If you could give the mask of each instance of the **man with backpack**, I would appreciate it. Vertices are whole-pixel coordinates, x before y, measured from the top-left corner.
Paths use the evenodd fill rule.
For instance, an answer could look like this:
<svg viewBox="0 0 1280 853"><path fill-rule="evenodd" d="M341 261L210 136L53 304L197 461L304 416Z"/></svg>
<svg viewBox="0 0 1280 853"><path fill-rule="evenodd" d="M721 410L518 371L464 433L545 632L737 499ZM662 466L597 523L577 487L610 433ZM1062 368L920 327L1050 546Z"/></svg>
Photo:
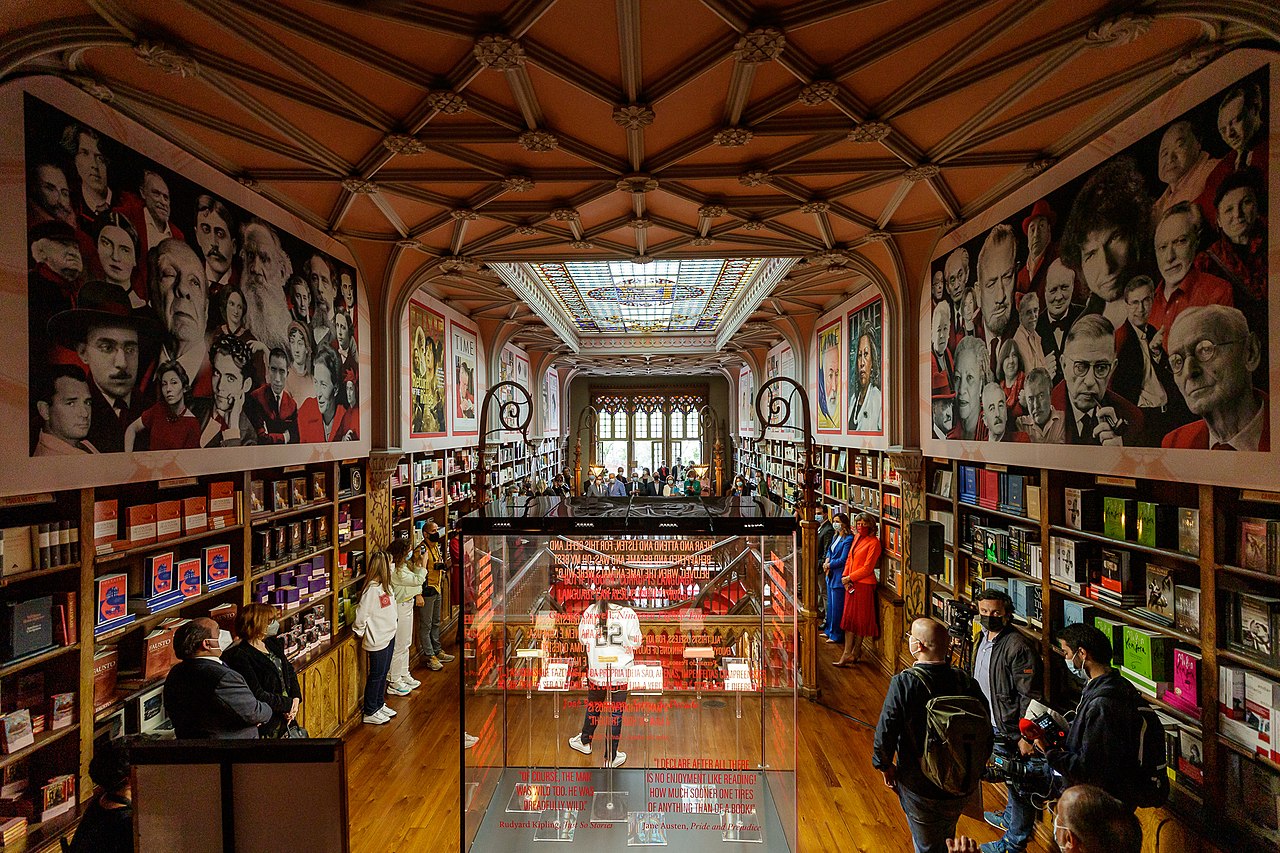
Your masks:
<svg viewBox="0 0 1280 853"><path fill-rule="evenodd" d="M872 764L883 774L886 785L897 792L913 838L916 853L945 853L959 817L979 790L982 776L993 745L990 705L976 681L962 670L949 664L950 640L947 627L932 618L915 619L908 635L908 650L916 665L896 675L890 682L875 735Z"/></svg>
<svg viewBox="0 0 1280 853"><path fill-rule="evenodd" d="M1072 674L1087 681L1064 744L1052 747L1042 739L1035 741L1052 768L1066 778L1068 785L1089 784L1098 786L1131 809L1162 805L1169 797L1164 732L1154 712L1130 682L1111 666L1112 648L1108 637L1094 625L1078 624L1066 626L1058 635L1058 651L1063 655Z"/></svg>

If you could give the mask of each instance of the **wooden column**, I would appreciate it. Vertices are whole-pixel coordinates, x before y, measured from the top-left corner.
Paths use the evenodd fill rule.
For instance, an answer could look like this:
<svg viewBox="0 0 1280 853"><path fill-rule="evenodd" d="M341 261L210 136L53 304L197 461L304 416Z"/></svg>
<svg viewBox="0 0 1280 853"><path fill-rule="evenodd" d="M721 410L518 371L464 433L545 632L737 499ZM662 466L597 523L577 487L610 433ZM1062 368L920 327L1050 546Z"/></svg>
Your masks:
<svg viewBox="0 0 1280 853"><path fill-rule="evenodd" d="M395 448L373 451L369 457L366 490L366 536L367 554L386 548L392 540L393 534L391 486L389 482L390 476L405 453Z"/></svg>
<svg viewBox="0 0 1280 853"><path fill-rule="evenodd" d="M926 519L922 454L918 448L893 448L888 453L889 460L899 474L902 503L900 526L902 543L901 552L901 574L903 579L904 617L908 624L916 618L929 615L927 595L927 575L910 570L910 551L911 547L910 526L913 521Z"/></svg>
<svg viewBox="0 0 1280 853"><path fill-rule="evenodd" d="M800 600L798 641L800 662L800 694L806 698L813 700L820 696L817 674L818 621L817 600L817 559L816 524L813 507L802 506L798 510L800 517L800 560L797 570Z"/></svg>

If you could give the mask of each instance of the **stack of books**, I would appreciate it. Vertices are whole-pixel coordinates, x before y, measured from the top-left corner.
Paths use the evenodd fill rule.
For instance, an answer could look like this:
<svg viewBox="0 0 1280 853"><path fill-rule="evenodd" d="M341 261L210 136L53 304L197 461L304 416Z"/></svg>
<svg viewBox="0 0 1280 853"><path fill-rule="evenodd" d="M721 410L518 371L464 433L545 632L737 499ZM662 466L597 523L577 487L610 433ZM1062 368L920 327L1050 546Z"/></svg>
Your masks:
<svg viewBox="0 0 1280 853"><path fill-rule="evenodd" d="M1112 606L1126 609L1141 606L1146 600L1143 587L1145 576L1141 559L1126 550L1104 548L1101 552L1101 563L1099 576L1096 582L1090 581L1088 588L1088 596L1093 599Z"/></svg>
<svg viewBox="0 0 1280 853"><path fill-rule="evenodd" d="M6 819L0 825L0 849L18 848L24 846L28 831L27 817L17 816Z"/></svg>
<svg viewBox="0 0 1280 853"><path fill-rule="evenodd" d="M1146 581L1145 602L1138 608L1137 612L1153 622L1166 626L1173 626L1175 618L1175 605L1173 571L1169 568L1149 563L1146 568Z"/></svg>

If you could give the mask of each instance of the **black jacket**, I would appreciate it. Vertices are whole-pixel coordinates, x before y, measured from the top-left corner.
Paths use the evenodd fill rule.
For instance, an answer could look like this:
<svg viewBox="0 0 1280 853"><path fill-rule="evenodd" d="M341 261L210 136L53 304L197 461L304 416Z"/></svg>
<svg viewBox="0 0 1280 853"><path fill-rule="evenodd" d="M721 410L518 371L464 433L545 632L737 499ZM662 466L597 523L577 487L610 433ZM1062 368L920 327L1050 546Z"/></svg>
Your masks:
<svg viewBox="0 0 1280 853"><path fill-rule="evenodd" d="M992 705L997 727L1007 742L1014 742L1020 737L1019 720L1025 713L1030 700L1042 698L1041 659L1039 653L1021 633L1011 626L1006 626L993 641L990 669L992 692L987 698ZM975 643L969 673L976 676L974 668L978 643ZM984 630L979 641L987 635Z"/></svg>
<svg viewBox="0 0 1280 853"><path fill-rule="evenodd" d="M1068 784L1087 783L1097 785L1127 804L1134 803L1134 784L1137 776L1140 720L1136 712L1143 700L1137 689L1116 670L1112 670L1106 674L1090 680L1084 689L1063 748L1050 750L1047 756L1050 766L1067 778Z"/></svg>
<svg viewBox="0 0 1280 853"><path fill-rule="evenodd" d="M69 849L70 853L134 853L134 842L131 804L112 794L103 794L93 799L77 829ZM103 803L105 799L111 801L115 807L107 808Z"/></svg>
<svg viewBox="0 0 1280 853"><path fill-rule="evenodd" d="M822 524L817 528L816 537L817 551L816 549L818 577L822 577L822 564L830 547L831 543L834 538L834 528L830 518L824 518Z"/></svg>
<svg viewBox="0 0 1280 853"><path fill-rule="evenodd" d="M218 660L210 657L198 657L181 661L171 669L165 680L163 694L166 711L173 722L177 739L254 739L259 737L258 727L272 718L272 708L256 698L240 674Z"/></svg>
<svg viewBox="0 0 1280 853"><path fill-rule="evenodd" d="M267 655L247 643L239 642L227 649L222 656L223 663L241 675L256 698L270 707L273 711L272 720L259 727L263 737L279 737L287 726L284 716L292 707L292 700L302 698L295 670L283 652L282 644L274 638L269 638L264 641L268 648L282 664L283 679Z"/></svg>
<svg viewBox="0 0 1280 853"><path fill-rule="evenodd" d="M976 681L962 670L945 663L922 663L917 665L928 670L934 688L932 694L918 675L908 670L898 673L890 682L875 734L872 765L881 770L896 761L898 783L919 796L934 799L952 800L960 799L944 791L925 778L921 769L921 761L926 725L926 703L935 696L965 695L980 698L985 706L987 701Z"/></svg>

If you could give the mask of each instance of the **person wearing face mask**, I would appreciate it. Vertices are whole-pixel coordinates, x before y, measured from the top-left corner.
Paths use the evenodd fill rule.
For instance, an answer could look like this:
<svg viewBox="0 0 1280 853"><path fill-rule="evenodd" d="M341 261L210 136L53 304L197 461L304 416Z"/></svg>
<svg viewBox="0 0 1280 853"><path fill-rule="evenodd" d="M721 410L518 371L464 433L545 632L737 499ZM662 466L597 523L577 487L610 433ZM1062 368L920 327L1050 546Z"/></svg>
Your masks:
<svg viewBox="0 0 1280 853"><path fill-rule="evenodd" d="M823 564L835 534L830 512L827 508L819 504L815 510L814 520L817 525L816 536L816 563L813 576L817 577L823 569ZM820 601L820 607L825 620L826 601Z"/></svg>
<svg viewBox="0 0 1280 853"><path fill-rule="evenodd" d="M409 673L410 646L413 636L415 606L422 607L425 601L422 595L422 588L426 578L426 568L419 559L410 560L411 548L407 537L398 537L389 544L387 552L392 564L391 585L395 601L397 620L395 647L388 676L387 693L399 696L407 695L422 684Z"/></svg>
<svg viewBox="0 0 1280 853"><path fill-rule="evenodd" d="M1098 785L1133 811L1139 772L1140 720L1137 712L1143 700L1135 687L1111 666L1112 654L1111 642L1101 630L1089 624L1071 624L1057 634L1057 649L1063 656L1073 676L1086 683L1064 744L1052 748L1041 738L1034 743L1045 755L1050 766L1067 779L1069 785L1082 784Z"/></svg>
<svg viewBox="0 0 1280 853"><path fill-rule="evenodd" d="M978 596L976 603L982 630L974 649L971 672L990 704L996 751L1006 756L1029 755L1035 751L1033 745L1020 737L1019 722L1031 700L1042 698L1040 656L1027 639L1012 626L1012 601L1004 590L987 589ZM1001 839L982 845L982 853L1022 853L1031 837L1039 810L1033 806L1031 798L1013 785L1008 785L1008 805L1004 812L985 812L986 822L1005 832Z"/></svg>
<svg viewBox="0 0 1280 853"><path fill-rule="evenodd" d="M1053 836L1059 850L1067 853L1141 853L1143 839L1142 828L1136 816L1121 802L1097 786L1089 785L1076 785L1066 790L1058 801L1053 824ZM947 853L979 853L981 846L966 835L947 842Z"/></svg>
<svg viewBox="0 0 1280 853"><path fill-rule="evenodd" d="M441 644L440 633L442 598L446 566L444 545L445 535L434 520L428 520L423 541L419 544L415 557L424 576L420 589L424 603L419 617L418 643L422 661L432 671L443 670L443 665L454 660L454 656L444 652Z"/></svg>
<svg viewBox="0 0 1280 853"><path fill-rule="evenodd" d="M833 517L833 535L825 556L822 567L826 574L827 602L827 617L822 633L827 642L843 645L844 635L841 625L845 596L842 579L844 569L853 541L848 514L836 513Z"/></svg>
<svg viewBox="0 0 1280 853"><path fill-rule="evenodd" d="M857 518L857 528L841 578L841 582L845 591L845 602L840 626L844 633L843 651L839 659L832 663L836 667L844 667L860 661L864 638L878 638L880 633L876 615L875 594L877 579L875 572L880 560L882 546L876 534L876 518L868 513L862 513Z"/></svg>
<svg viewBox="0 0 1280 853"><path fill-rule="evenodd" d="M927 728L928 704L934 697L973 698L985 709L987 701L976 681L961 669L950 665L950 637L946 626L932 618L917 618L912 624L907 639L909 652L916 665L896 675L890 682L875 733L872 765L883 774L885 785L897 793L913 839L915 853L943 853L954 835L959 816L980 790L980 780L975 777L973 790L957 796L944 790L926 776L923 764ZM986 754L975 754L975 758L986 761Z"/></svg>
<svg viewBox="0 0 1280 853"><path fill-rule="evenodd" d="M164 705L173 723L176 739L254 739L259 737L259 726L268 723L274 714L272 707L255 696L242 675L224 663L220 656L230 644L230 635L220 631L216 622L208 617L201 617L182 624L175 633L173 646L179 661L168 673L163 688Z"/></svg>
<svg viewBox="0 0 1280 853"><path fill-rule="evenodd" d="M254 602L239 609L234 625L237 642L223 652L222 661L229 667L240 674L255 697L272 708L273 714L269 721L259 727L260 736L270 738L282 737L296 720L301 697L300 687L295 670L284 653L283 643L278 639L279 624L274 607L266 604Z"/></svg>

